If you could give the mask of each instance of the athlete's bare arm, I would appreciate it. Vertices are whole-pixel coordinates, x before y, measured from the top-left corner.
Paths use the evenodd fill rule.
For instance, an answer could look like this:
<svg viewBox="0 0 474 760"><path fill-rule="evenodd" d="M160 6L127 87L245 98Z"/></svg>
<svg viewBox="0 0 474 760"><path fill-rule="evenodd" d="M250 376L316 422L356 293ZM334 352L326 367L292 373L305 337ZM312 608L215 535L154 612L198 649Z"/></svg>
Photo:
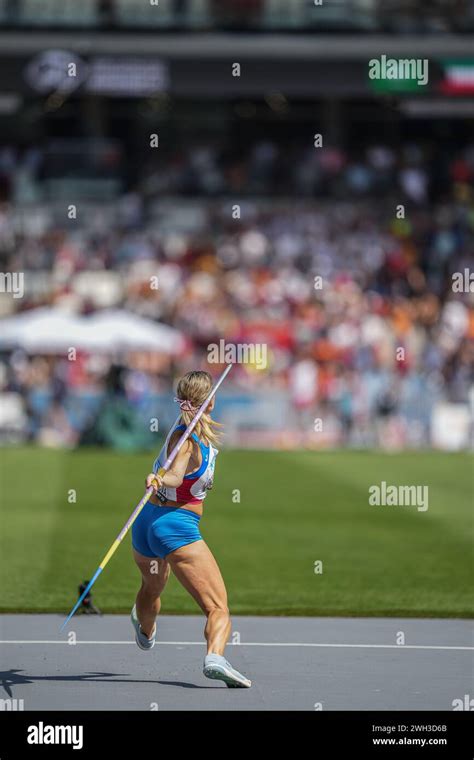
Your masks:
<svg viewBox="0 0 474 760"><path fill-rule="evenodd" d="M152 486L155 494L162 485L172 488L177 488L181 486L188 467L189 461L193 451L192 441L188 439L183 445L178 453L169 470L161 477L157 474L151 472L146 479L146 488ZM175 444L171 438L170 445L171 449ZM177 439L179 441L179 434Z"/></svg>

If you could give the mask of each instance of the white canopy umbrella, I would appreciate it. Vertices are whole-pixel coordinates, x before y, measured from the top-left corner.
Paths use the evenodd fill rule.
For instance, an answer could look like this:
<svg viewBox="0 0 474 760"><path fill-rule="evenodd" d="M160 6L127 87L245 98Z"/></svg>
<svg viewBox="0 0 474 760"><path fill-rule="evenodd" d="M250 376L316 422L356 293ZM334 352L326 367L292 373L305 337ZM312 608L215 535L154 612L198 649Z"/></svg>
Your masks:
<svg viewBox="0 0 474 760"><path fill-rule="evenodd" d="M35 320L40 320L48 317L51 313L51 308L41 308L23 312L11 317L0 320L0 346L7 347L13 346L19 341L29 325L33 324Z"/></svg>
<svg viewBox="0 0 474 760"><path fill-rule="evenodd" d="M136 315L123 310L107 310L96 314L86 319L90 326L97 333L107 337L107 341L117 350L147 350L176 355L182 352L185 342L182 334L177 330L168 326Z"/></svg>
<svg viewBox="0 0 474 760"><path fill-rule="evenodd" d="M121 350L145 350L174 355L180 354L184 347L184 338L180 332L170 327L137 316L122 310L109 310L86 317L70 315L58 308L40 308L0 321L0 348L20 347L31 353L54 353L66 351L70 348L91 352L109 352Z"/></svg>
<svg viewBox="0 0 474 760"><path fill-rule="evenodd" d="M80 317L69 314L59 309L46 307L29 311L7 319L0 321L0 346L8 348L20 347L29 352L53 353L71 348L83 348L86 342L88 350L100 350L102 344L95 335L84 328L83 321Z"/></svg>

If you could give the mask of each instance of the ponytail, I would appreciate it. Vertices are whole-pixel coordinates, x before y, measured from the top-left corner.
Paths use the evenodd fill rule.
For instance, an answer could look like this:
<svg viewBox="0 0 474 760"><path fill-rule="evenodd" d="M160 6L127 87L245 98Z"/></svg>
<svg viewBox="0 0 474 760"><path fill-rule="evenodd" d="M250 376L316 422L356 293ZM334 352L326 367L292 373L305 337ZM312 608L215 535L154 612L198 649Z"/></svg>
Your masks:
<svg viewBox="0 0 474 760"><path fill-rule="evenodd" d="M192 371L183 376L178 383L176 400L180 405L182 422L187 426L191 423L194 418L197 411L207 398L212 388L212 379L209 373L202 371ZM215 445L220 444L220 439L219 430L222 426L211 418L210 412L205 411L199 420L194 430L198 438L207 440L210 444Z"/></svg>

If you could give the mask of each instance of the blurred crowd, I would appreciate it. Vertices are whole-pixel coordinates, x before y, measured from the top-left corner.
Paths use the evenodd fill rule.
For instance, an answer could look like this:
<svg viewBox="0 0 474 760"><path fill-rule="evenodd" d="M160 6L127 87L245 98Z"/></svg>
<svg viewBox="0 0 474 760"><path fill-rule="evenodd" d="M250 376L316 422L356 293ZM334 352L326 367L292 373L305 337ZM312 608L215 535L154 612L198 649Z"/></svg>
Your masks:
<svg viewBox="0 0 474 760"><path fill-rule="evenodd" d="M285 142L280 145L269 140L246 144L241 148L203 144L185 146L173 156L165 159L151 155L142 184L144 194L171 193L218 195L229 193L256 194L286 194L338 198L370 197L379 194L388 195L417 204L424 204L437 197L445 195L456 185L472 183L474 175L474 145L460 146L441 154L434 146L426 148L416 144L404 144L397 150L388 145L370 145L364 151L359 147L352 151L337 147L315 148L311 143L303 147L305 140L301 139L292 143ZM275 107L285 107L284 100L273 103Z"/></svg>
<svg viewBox="0 0 474 760"><path fill-rule="evenodd" d="M5 0L0 5L0 21L9 25L59 26L64 25L99 26L108 28L144 26L198 29L220 28L240 30L248 29L257 30L281 28L293 31L315 29L325 31L359 30L364 31L385 31L399 33L438 33L452 30L461 31L472 28L474 17L472 0L453 0L447 4L444 0L382 0L336 0L327 10L325 2L315 6L314 0L301 0L289 3L285 0L160 0L160 13L153 13L159 3L150 3L151 8L139 0L88 0L78 12L76 0Z"/></svg>
<svg viewBox="0 0 474 760"><path fill-rule="evenodd" d="M422 142L403 141L397 148L389 144L368 143L365 147L346 148L335 146L314 147L311 136L307 132L292 139L272 140L247 140L236 134L211 141L174 140L176 147L172 150L148 151L140 157L134 156L130 167L116 144L104 142L102 147L91 141L90 155L77 159L69 165L66 152L55 155L53 142L47 149L37 145L30 147L0 146L0 198L8 198L14 203L30 203L41 199L45 184L61 177L52 176L52 167L60 166L64 176L69 176L74 181L115 180L118 187L126 175L126 186L135 186L134 208L127 209L138 225L148 200L168 194L219 197L227 195L298 196L339 199L383 197L393 199L393 204L406 202L421 206L441 200L465 200L474 180L474 144L461 141L443 144L428 138ZM271 107L277 110L289 106L283 96L272 96ZM237 109L250 109L249 117L254 107L251 103L239 103Z"/></svg>
<svg viewBox="0 0 474 760"><path fill-rule="evenodd" d="M82 315L107 307L121 308L173 326L186 336L187 348L179 357L160 357L137 353L121 358L104 355L81 355L72 363L64 357L28 355L18 350L0 353L0 390L21 397L28 415L28 435L35 440L66 445L88 442L113 444L123 431L116 421L134 408L147 416L160 393L169 395L170 381L192 367L207 367L208 346L223 339L229 344L266 344L268 351L266 370L238 365L227 391L286 399L281 425L297 434L297 443L309 444L317 438L317 419L321 419L330 443L352 445L429 445L433 409L439 402L472 403L474 325L472 292L453 292L452 274L474 264L474 204L469 179L463 171L444 202L434 205L407 203L403 219L394 202L377 198L327 201L303 199L197 199L129 193L110 205L84 204L76 220L65 219L64 209L41 203L24 209L4 201L0 208L0 270L25 272L26 291L23 299L1 298L3 314L51 304ZM126 402L120 409L101 411L110 424L101 434L91 428L106 390ZM271 411L265 419L254 416L248 427L272 428ZM140 427L132 418L124 423L126 432Z"/></svg>

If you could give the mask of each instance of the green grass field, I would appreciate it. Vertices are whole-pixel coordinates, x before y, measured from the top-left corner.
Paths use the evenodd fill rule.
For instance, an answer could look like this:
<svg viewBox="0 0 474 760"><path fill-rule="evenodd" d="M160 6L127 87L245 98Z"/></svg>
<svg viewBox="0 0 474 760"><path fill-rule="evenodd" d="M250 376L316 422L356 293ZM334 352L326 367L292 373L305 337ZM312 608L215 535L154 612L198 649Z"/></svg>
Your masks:
<svg viewBox="0 0 474 760"><path fill-rule="evenodd" d="M472 459L469 455L431 452L388 454L368 452L262 452L237 450L220 453L215 484L207 499L201 530L222 568L233 614L442 616L471 617L473 609L472 541L473 535L473 500ZM75 600L78 582L91 576L143 492L143 479L154 457L150 454L126 455L93 449L68 452L29 448L13 448L0 450L0 547L0 611L68 612ZM127 536L94 588L94 600L104 612L129 612L139 581ZM397 485L429 485L429 510L420 513L415 507L368 506L368 488L383 481ZM163 597L163 613L199 613L197 606L172 577ZM70 488L77 492L77 503L67 502ZM313 567L320 559L324 572L316 574ZM235 489L240 490L240 504L233 501Z"/></svg>

